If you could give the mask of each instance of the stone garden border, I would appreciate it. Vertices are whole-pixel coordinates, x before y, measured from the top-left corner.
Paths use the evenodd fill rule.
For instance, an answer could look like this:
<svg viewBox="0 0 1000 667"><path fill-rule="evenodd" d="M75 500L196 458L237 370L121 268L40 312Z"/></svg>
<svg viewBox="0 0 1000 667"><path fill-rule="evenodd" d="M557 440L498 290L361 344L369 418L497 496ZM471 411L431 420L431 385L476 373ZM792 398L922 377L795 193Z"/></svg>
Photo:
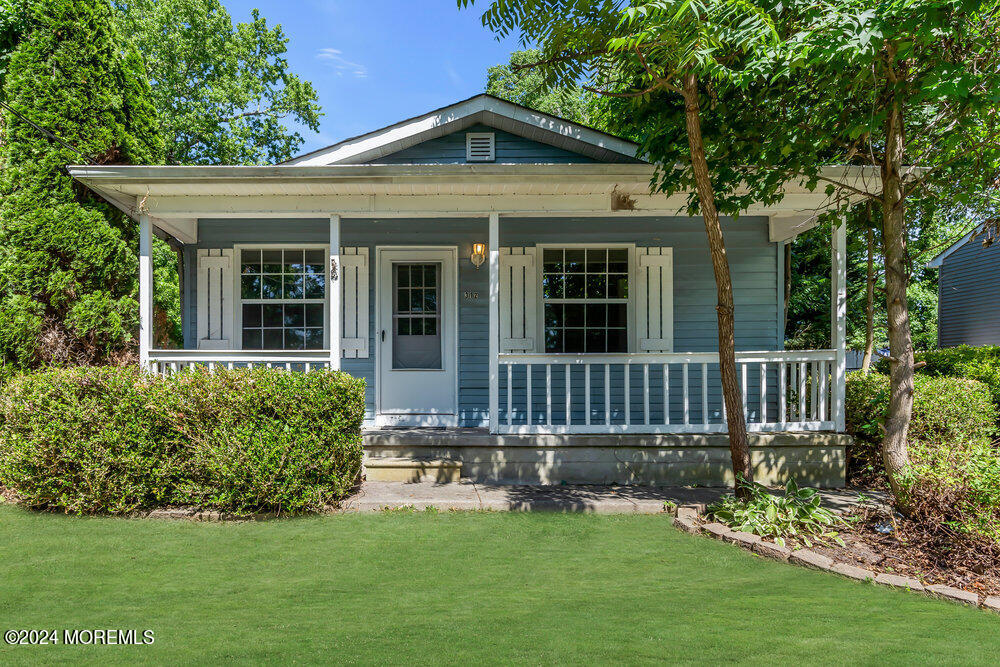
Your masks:
<svg viewBox="0 0 1000 667"><path fill-rule="evenodd" d="M848 578L918 592L1000 613L1000 596L986 596L981 600L978 594L945 585L924 585L914 578L883 572L877 572L846 563L838 562L825 555L806 549L793 550L762 538L755 534L732 530L724 524L708 521L703 514L705 507L697 505L685 505L674 508L673 525L682 531L697 535L706 535L743 548L761 556L801 566L835 573Z"/></svg>

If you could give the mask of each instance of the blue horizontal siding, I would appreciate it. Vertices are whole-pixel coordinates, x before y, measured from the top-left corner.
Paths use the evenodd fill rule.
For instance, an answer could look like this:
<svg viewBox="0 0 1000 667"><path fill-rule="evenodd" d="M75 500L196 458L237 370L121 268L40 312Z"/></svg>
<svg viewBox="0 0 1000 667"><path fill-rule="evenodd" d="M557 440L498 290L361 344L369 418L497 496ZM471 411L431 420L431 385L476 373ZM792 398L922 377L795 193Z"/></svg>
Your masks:
<svg viewBox="0 0 1000 667"><path fill-rule="evenodd" d="M472 243L488 240L488 220L476 218L422 219L342 220L342 245L369 247L371 260L370 273L370 359L344 359L344 369L368 381L368 411L373 415L375 376L375 246L380 245L407 246L458 246L459 261L459 416L462 426L484 426L488 411L488 270L475 268L468 259ZM678 217L655 218L611 217L607 218L502 218L500 243L505 246L530 246L539 243L634 243L640 246L672 246L674 265L674 350L680 352L717 351L716 296L713 271L701 219ZM736 222L726 219L723 224L732 273L736 306L736 343L739 350L780 350L777 265L779 248L768 240L766 218L743 218ZM329 220L200 220L200 241L197 247L188 247L185 254L186 348L196 347L196 248L228 248L236 244L266 243L270 244L327 243ZM651 422L662 418L662 378L654 371L651 381ZM681 392L679 369L671 369L671 421L678 422ZM700 422L700 367L691 372L692 421ZM716 422L720 417L717 369L710 369L710 412ZM642 373L632 378L632 404L642 407ZM760 387L756 369L749 378L751 403ZM572 408L574 421L583 422L582 404L578 399ZM479 299L464 299L466 291L479 293ZM501 404L506 409L506 389L504 385Z"/></svg>
<svg viewBox="0 0 1000 667"><path fill-rule="evenodd" d="M596 161L591 157L505 132L480 124L426 141L373 161L379 164L457 164L466 163L466 134L472 132L493 132L495 136L495 162L511 164L518 163L592 163Z"/></svg>
<svg viewBox="0 0 1000 667"><path fill-rule="evenodd" d="M980 240L970 240L943 261L939 276L938 327L940 347L949 347L963 344L974 345L1000 345L1000 243L984 248Z"/></svg>

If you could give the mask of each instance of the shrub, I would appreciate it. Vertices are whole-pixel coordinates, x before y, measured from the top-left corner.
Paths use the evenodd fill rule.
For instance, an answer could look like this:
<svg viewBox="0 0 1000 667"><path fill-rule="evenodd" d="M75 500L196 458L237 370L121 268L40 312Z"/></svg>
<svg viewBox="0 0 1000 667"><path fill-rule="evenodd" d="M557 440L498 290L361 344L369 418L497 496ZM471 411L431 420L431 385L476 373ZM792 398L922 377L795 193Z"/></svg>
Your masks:
<svg viewBox="0 0 1000 667"><path fill-rule="evenodd" d="M990 391L994 403L1000 410L1000 346L989 346L975 347L964 345L955 347L917 353L915 359L918 365L917 375L963 377L978 380L986 384ZM880 372L888 373L888 361L882 358L877 366Z"/></svg>
<svg viewBox="0 0 1000 667"><path fill-rule="evenodd" d="M932 528L929 532L943 532L946 540L956 531L974 539L985 538L1000 544L1000 453L988 443L976 442L963 445L917 442L911 447L910 454L913 463L904 482L909 488L909 502L911 515Z"/></svg>
<svg viewBox="0 0 1000 667"><path fill-rule="evenodd" d="M80 513L129 513L162 505L192 505L237 513L272 511L295 513L315 510L344 496L360 472L362 454L360 428L364 412L364 383L345 374L323 371L300 373L263 369L208 372L196 369L165 378L147 375L132 367L53 369L17 377L7 384L0 399L0 483L14 490L26 506Z"/></svg>
<svg viewBox="0 0 1000 667"><path fill-rule="evenodd" d="M955 377L916 375L913 413L909 430L909 440L926 442L977 443L989 442L995 432L997 410L992 403L988 386L975 380ZM882 424L887 414L890 390L888 377L877 373L866 375L856 372L848 374L846 394L847 431L858 440L859 446L878 446L882 437Z"/></svg>
<svg viewBox="0 0 1000 667"><path fill-rule="evenodd" d="M773 495L763 486L756 484L750 486L750 498L744 503L731 494L706 508L716 519L732 528L766 537L773 537L776 543L784 545L786 537L800 539L807 547L812 546L812 541L824 543L830 540L843 544L835 528L845 525L844 520L829 510L821 506L821 498L815 489L799 488L793 480L788 481L783 495Z"/></svg>
<svg viewBox="0 0 1000 667"><path fill-rule="evenodd" d="M907 493L907 504L911 515L923 525L927 534L941 534L940 541L944 545L958 533L977 539L984 538L1000 542L1000 456L991 442L996 430L997 410L991 399L990 390L984 383L972 379L943 376L917 375L915 379L914 409L909 432L909 450L911 465L902 481ZM884 375L852 373L848 377L846 402L848 430L857 439L851 457L881 470L879 450L882 423L887 411L889 395L889 380ZM969 363L963 359L958 364Z"/></svg>

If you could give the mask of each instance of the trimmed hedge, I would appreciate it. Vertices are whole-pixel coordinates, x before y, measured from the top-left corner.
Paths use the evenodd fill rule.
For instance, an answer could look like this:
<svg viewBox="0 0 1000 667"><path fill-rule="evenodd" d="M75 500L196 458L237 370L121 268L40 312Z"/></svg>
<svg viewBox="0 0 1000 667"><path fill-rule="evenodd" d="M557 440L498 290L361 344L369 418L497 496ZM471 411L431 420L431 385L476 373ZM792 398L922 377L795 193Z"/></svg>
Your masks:
<svg viewBox="0 0 1000 667"><path fill-rule="evenodd" d="M196 369L165 378L145 374L133 367L55 368L15 378L6 385L0 398L0 484L14 491L25 506L77 513L125 514L170 505L195 506L242 514L263 511L298 513L317 510L345 495L359 476L362 456L360 428L364 413L364 382L343 373L323 371L299 373L268 369L207 371Z"/></svg>

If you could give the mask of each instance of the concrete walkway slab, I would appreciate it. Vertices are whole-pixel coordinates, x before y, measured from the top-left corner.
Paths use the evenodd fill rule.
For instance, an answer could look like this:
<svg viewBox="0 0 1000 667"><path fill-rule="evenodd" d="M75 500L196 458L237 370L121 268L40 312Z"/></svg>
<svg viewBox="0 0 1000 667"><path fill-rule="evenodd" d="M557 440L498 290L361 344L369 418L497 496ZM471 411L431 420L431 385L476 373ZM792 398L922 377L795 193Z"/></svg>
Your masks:
<svg viewBox="0 0 1000 667"><path fill-rule="evenodd" d="M442 510L545 511L613 514L620 513L637 513L652 514L664 512L666 501L681 505L695 505L701 510L732 490L722 488L577 485L543 486L486 484L463 480L457 483L418 482L414 483L380 481L366 482L359 492L342 502L342 511L364 512L411 506L416 509L432 507ZM846 509L857 502L858 492L847 490L821 491L826 505L838 511Z"/></svg>

